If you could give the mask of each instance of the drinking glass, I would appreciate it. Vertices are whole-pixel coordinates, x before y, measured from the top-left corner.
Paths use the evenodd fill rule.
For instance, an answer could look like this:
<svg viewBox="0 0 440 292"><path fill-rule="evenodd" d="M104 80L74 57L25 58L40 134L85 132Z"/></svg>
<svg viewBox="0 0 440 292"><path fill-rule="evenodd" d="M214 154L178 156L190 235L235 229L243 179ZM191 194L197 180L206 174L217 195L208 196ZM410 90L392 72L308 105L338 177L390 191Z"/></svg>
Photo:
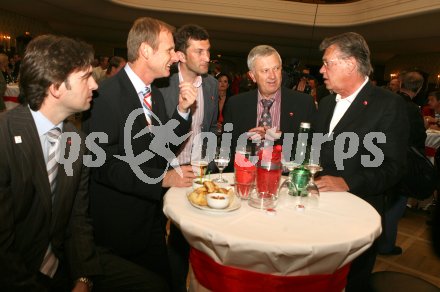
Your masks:
<svg viewBox="0 0 440 292"><path fill-rule="evenodd" d="M191 164L193 168L194 173L200 176L200 181L202 181L208 166L209 162L209 158L207 154L206 155L206 150L204 146L202 145L195 145L192 150L191 157Z"/></svg>
<svg viewBox="0 0 440 292"><path fill-rule="evenodd" d="M314 181L315 174L320 171L322 171L322 167L318 164L308 164L304 166L311 172L309 173L311 173L309 181L306 187L307 200L309 201L309 205L315 208L318 204L320 195L319 190L317 186Z"/></svg>
<svg viewBox="0 0 440 292"><path fill-rule="evenodd" d="M255 186L256 175L256 171L254 168L250 167L251 168L235 168L234 173L235 171L235 179L234 183L235 191L236 195L241 199L245 200L249 199L249 197L250 193L254 190Z"/></svg>
<svg viewBox="0 0 440 292"><path fill-rule="evenodd" d="M219 183L228 183L228 180L224 179L222 176L222 174L225 168L226 168L230 161L230 157L229 148L226 148L218 147L215 156L214 161L216 165L219 170L220 174L219 178L214 179L213 181Z"/></svg>
<svg viewBox="0 0 440 292"><path fill-rule="evenodd" d="M286 189L287 189L287 194L291 195L292 196L296 195L297 191L295 184L293 183L291 179L290 172L300 165L299 164L293 161L287 161L282 158L281 163L282 163L283 173L287 173L287 177L284 181L280 186L278 190L279 195L280 194Z"/></svg>

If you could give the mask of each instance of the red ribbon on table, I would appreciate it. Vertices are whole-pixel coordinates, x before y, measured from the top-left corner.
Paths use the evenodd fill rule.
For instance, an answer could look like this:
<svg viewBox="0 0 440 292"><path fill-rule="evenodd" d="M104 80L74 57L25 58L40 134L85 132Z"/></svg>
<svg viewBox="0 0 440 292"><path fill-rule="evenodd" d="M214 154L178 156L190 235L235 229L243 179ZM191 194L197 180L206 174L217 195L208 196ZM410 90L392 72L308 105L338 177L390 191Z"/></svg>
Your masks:
<svg viewBox="0 0 440 292"><path fill-rule="evenodd" d="M345 288L347 280L346 280L350 267L350 263L337 270L332 274L309 275L303 276L282 276L260 273L222 265L216 262L207 255L197 249L191 248L190 255L190 259L194 274L198 282L206 288L212 291L223 291L234 292L251 291L255 292L262 291L277 291L316 292L320 291L333 292L340 292Z"/></svg>

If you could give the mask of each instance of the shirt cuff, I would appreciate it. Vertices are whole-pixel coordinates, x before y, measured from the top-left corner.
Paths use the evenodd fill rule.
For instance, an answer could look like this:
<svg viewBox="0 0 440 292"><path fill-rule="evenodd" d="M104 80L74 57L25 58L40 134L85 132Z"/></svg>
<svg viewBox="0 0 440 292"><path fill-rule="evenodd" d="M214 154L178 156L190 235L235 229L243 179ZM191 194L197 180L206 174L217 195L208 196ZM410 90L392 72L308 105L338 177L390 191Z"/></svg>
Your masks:
<svg viewBox="0 0 440 292"><path fill-rule="evenodd" d="M178 105L177 108L178 113L183 119L188 120L190 112L190 109L189 111L185 113L186 112L180 112L178 108Z"/></svg>

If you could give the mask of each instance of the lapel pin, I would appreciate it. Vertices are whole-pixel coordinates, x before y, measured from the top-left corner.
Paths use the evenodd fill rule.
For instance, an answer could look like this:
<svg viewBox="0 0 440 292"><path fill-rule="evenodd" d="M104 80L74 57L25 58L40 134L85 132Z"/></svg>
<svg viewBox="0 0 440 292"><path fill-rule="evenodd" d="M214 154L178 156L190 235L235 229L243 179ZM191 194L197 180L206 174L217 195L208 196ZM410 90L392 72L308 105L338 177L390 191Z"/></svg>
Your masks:
<svg viewBox="0 0 440 292"><path fill-rule="evenodd" d="M18 144L22 143L22 139L21 136L14 136L15 143Z"/></svg>
<svg viewBox="0 0 440 292"><path fill-rule="evenodd" d="M369 104L368 103L365 99L365 101L363 101L363 105L365 106Z"/></svg>
<svg viewBox="0 0 440 292"><path fill-rule="evenodd" d="M291 117L294 115L293 112L290 112L289 115Z"/></svg>

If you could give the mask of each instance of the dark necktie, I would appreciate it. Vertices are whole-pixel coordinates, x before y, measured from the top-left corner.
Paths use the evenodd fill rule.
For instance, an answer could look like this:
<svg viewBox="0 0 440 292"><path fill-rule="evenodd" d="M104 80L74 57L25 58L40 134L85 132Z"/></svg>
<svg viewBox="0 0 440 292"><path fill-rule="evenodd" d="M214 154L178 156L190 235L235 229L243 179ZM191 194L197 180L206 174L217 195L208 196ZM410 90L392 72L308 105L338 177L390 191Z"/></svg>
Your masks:
<svg viewBox="0 0 440 292"><path fill-rule="evenodd" d="M272 118L270 113L270 109L274 101L273 99L262 99L261 101L264 108L260 118L259 121L258 126L263 126L272 127Z"/></svg>

